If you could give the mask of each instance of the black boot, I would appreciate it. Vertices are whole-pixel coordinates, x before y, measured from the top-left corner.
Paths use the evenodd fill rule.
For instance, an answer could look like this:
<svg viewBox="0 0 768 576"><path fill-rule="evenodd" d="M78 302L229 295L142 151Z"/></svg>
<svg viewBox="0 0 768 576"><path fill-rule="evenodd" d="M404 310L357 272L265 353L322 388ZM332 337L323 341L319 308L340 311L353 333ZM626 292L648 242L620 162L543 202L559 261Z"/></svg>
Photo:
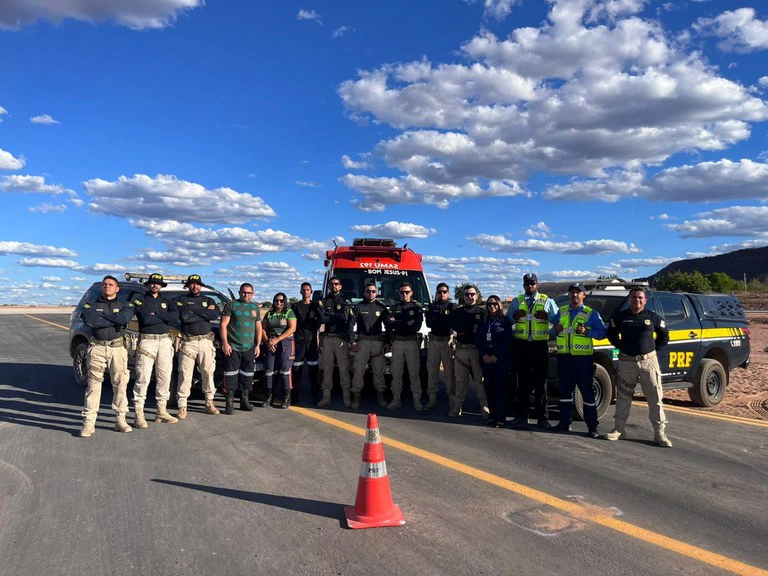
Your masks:
<svg viewBox="0 0 768 576"><path fill-rule="evenodd" d="M263 407L270 407L272 403L273 397L272 390L268 389L266 398L263 403Z"/></svg>
<svg viewBox="0 0 768 576"><path fill-rule="evenodd" d="M235 390L228 390L226 394L225 404L225 408L224 413L228 415L234 414L234 408L233 404L234 402L234 398Z"/></svg>
<svg viewBox="0 0 768 576"><path fill-rule="evenodd" d="M286 391L283 398L280 408L285 409L289 408L291 404L291 395L289 391Z"/></svg>
<svg viewBox="0 0 768 576"><path fill-rule="evenodd" d="M302 375L302 370L303 366L299 367L292 367L291 376L291 380L293 384L293 388L291 390L290 398L292 404L297 405L299 404L299 391Z"/></svg>
<svg viewBox="0 0 768 576"><path fill-rule="evenodd" d="M241 390L240 402L240 406L241 410L248 411L252 411L253 407L249 401L249 395L250 391L246 389Z"/></svg>

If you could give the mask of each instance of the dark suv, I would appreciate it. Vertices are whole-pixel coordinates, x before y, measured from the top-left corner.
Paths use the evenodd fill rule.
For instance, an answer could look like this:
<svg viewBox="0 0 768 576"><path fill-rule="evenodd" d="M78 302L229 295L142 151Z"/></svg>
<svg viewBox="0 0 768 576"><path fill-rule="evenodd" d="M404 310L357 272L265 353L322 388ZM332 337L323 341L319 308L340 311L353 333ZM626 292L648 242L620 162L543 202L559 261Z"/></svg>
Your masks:
<svg viewBox="0 0 768 576"><path fill-rule="evenodd" d="M697 406L710 407L719 404L725 393L731 370L735 368L747 368L750 361L750 346L748 322L738 298L732 295L667 292L647 290L647 308L664 318L670 337L669 343L659 350L658 359L662 374L662 385L665 390L686 389L692 402ZM594 341L595 363L593 383L599 418L603 416L616 396L616 370L619 352L606 340ZM585 305L597 310L606 323L618 312L626 308L629 285L598 285L587 293ZM555 356L550 357L548 385L550 396L559 397ZM583 417L582 399L577 389L575 395L577 413ZM558 307L569 304L567 294L555 297Z"/></svg>
<svg viewBox="0 0 768 576"><path fill-rule="evenodd" d="M74 377L78 384L85 386L87 382L86 352L92 335L91 328L84 324L81 315L84 304L97 298L101 288L101 282L95 282L85 293L71 314L69 336L69 352L73 360ZM148 291L143 283L148 277L148 273L125 273L125 281L119 282L118 298L123 301L129 301L133 295L144 294ZM161 294L168 299L188 293L183 284L187 276L164 276L167 287L162 290ZM127 327L127 334L129 338L128 353L128 362L132 377L134 377L135 352L138 341L138 320L134 317ZM216 301L220 311L230 298L210 286L204 286L202 292ZM217 359L217 369L215 379L217 383L221 381L222 363ZM218 323L214 323L217 352L220 347L220 340L218 336ZM172 400L175 396L176 379L174 375L171 382L172 390ZM196 377L195 385L199 386L199 381Z"/></svg>

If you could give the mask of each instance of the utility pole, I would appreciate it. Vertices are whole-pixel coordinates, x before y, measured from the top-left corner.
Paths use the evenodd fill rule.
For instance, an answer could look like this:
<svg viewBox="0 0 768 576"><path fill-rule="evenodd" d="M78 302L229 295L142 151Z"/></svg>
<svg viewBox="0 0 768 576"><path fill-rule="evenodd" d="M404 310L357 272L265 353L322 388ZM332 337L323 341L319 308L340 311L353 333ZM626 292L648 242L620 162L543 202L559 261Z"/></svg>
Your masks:
<svg viewBox="0 0 768 576"><path fill-rule="evenodd" d="M747 290L747 286L746 273L743 274L744 288L745 293Z"/></svg>

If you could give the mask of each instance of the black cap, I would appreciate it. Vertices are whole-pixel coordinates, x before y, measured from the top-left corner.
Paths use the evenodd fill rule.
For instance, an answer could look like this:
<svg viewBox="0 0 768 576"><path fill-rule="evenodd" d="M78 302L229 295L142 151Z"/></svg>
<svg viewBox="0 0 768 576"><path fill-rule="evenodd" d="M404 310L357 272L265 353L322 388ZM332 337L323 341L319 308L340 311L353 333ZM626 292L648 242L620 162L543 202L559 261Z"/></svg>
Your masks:
<svg viewBox="0 0 768 576"><path fill-rule="evenodd" d="M538 284L537 274L533 273L528 273L523 276L523 283L526 284Z"/></svg>
<svg viewBox="0 0 768 576"><path fill-rule="evenodd" d="M573 283L569 286L568 291L569 292L573 291L586 292L586 291L582 283L576 282L574 283Z"/></svg>
<svg viewBox="0 0 768 576"><path fill-rule="evenodd" d="M167 287L167 283L165 283L162 275L158 273L152 273L144 283L144 285L148 285L154 283L160 284L162 288L163 287Z"/></svg>
<svg viewBox="0 0 768 576"><path fill-rule="evenodd" d="M188 287L190 285L194 283L196 283L202 286L203 284L202 280L200 276L196 274L192 274L194 275L189 275L185 283L184 282L184 287Z"/></svg>

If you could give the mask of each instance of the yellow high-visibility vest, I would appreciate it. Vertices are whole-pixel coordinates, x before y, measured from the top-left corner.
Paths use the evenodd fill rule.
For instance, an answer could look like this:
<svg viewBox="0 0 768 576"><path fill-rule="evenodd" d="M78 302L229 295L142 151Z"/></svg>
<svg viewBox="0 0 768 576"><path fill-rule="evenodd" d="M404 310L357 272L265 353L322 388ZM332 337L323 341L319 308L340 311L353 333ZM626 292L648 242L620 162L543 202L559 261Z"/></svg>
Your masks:
<svg viewBox="0 0 768 576"><path fill-rule="evenodd" d="M575 330L578 326L586 324L593 310L586 306L575 315L572 323L570 317L570 306L564 306L560 308L560 323L563 327L563 331L557 334L557 354L569 354L577 356L593 355L593 342L591 337L584 334L577 334Z"/></svg>
<svg viewBox="0 0 768 576"><path fill-rule="evenodd" d="M513 334L514 338L525 340L544 341L549 340L549 323L547 319L542 320L535 318L535 314L540 311L545 311L545 305L548 297L544 294L538 294L536 299L533 304L533 309L529 311L525 293L518 296L518 309L527 313L519 320L515 321L514 332Z"/></svg>

